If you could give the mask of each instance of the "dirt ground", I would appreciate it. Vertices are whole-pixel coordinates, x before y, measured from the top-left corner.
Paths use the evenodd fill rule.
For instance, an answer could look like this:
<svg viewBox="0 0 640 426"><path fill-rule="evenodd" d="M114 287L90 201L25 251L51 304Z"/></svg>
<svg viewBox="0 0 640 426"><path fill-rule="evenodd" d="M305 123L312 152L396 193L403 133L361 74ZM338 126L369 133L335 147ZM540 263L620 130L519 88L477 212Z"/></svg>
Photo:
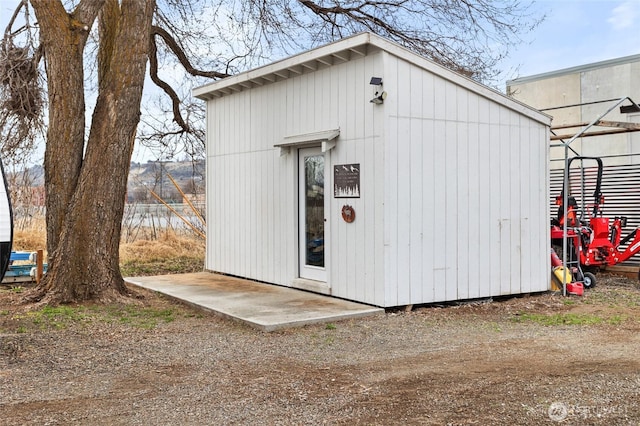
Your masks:
<svg viewBox="0 0 640 426"><path fill-rule="evenodd" d="M267 333L174 303L163 297L139 290L138 306L79 306L36 310L20 304L21 289L0 289L0 424L70 425L170 425L237 424L264 425L393 425L397 424L444 425L535 425L560 423L574 425L640 425L640 287L635 280L601 275L599 285L580 298L550 293L463 304L419 307L412 311L396 310L374 317Z"/></svg>

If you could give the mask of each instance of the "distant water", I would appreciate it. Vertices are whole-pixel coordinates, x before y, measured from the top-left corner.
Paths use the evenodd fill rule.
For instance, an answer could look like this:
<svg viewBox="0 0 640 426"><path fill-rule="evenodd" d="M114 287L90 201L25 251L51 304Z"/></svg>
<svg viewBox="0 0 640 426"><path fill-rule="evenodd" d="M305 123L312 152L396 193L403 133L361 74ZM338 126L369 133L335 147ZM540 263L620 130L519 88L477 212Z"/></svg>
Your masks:
<svg viewBox="0 0 640 426"><path fill-rule="evenodd" d="M123 219L123 227L150 227L160 229L168 228L175 229L189 229L189 226L182 218L186 220L198 229L204 228L200 220L189 205L185 203L169 204L176 213L163 204L126 204ZM204 209L202 205L195 205L199 212L204 218Z"/></svg>

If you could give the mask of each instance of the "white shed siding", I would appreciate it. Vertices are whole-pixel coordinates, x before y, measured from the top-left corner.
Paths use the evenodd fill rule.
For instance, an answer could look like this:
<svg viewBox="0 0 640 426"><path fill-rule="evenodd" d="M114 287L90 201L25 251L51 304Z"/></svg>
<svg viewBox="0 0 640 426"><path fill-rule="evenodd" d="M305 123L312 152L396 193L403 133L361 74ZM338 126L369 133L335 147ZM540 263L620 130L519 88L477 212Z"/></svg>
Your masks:
<svg viewBox="0 0 640 426"><path fill-rule="evenodd" d="M302 72L292 57L282 69L274 65L220 82L220 92L207 94L204 88L198 90L207 100L207 189L208 205L206 269L287 286L298 276L298 161L296 149L283 156L274 146L286 137L340 128L336 146L326 153L325 190L326 207L325 254L328 286L334 296L381 306L396 306L547 290L549 254L547 194L548 128L542 115L436 66L371 35L372 47L361 48L353 39L345 41L350 59L327 67L324 55L317 70ZM360 163L360 198L333 198L333 166ZM382 106L369 103L376 88L368 83L372 76L382 77L388 96ZM353 206L357 219L352 223L343 222L340 211L345 204ZM331 50L320 48L325 56Z"/></svg>
<svg viewBox="0 0 640 426"><path fill-rule="evenodd" d="M294 151L281 157L279 150L272 147L287 136L335 128L341 128L338 146L327 153L325 186L329 204L327 214L331 216L326 225L328 277L334 295L375 304L383 304L384 285L382 271L382 252L375 233L366 230L382 226L382 177L377 170L382 170L382 114L368 101L373 95L369 80L381 62L377 55L370 55L347 63L261 87L208 101L208 197L211 210L208 225L207 269L288 286L297 275L297 155ZM360 199L332 199L333 164L362 163L361 185L363 194ZM351 225L343 222L339 214L343 204L351 204L356 210L358 220Z"/></svg>
<svg viewBox="0 0 640 426"><path fill-rule="evenodd" d="M284 129L274 126L275 119L282 113L282 97L271 84L264 88L214 100L208 102L208 128L207 193L210 209L207 225L208 240L207 269L283 284L297 269L295 245L297 231L290 226L296 222L295 190L296 186L292 179L295 173L295 160L290 157L280 157L278 150L273 148L273 142L281 139Z"/></svg>
<svg viewBox="0 0 640 426"><path fill-rule="evenodd" d="M545 126L535 121L392 55L386 54L384 83L389 95L384 106L388 118L385 149L385 192L384 215L386 306L464 299L546 290L548 286L548 270L539 266L547 264L549 236L541 233L548 227L546 208L547 154Z"/></svg>
<svg viewBox="0 0 640 426"><path fill-rule="evenodd" d="M383 228L383 169L384 165L382 132L384 122L381 108L368 102L375 95L369 81L372 76L380 76L382 71L382 61L378 53L335 67L339 69L336 82L338 98L336 107L339 111L340 135L336 148L330 151L324 192L329 199L328 223L332 237L327 241L329 282L332 295L378 305L384 305L383 247L380 233L374 230ZM359 163L361 173L360 177L361 197L345 199L333 198L333 165ZM341 219L341 207L346 204L351 205L356 211L356 220L349 224Z"/></svg>

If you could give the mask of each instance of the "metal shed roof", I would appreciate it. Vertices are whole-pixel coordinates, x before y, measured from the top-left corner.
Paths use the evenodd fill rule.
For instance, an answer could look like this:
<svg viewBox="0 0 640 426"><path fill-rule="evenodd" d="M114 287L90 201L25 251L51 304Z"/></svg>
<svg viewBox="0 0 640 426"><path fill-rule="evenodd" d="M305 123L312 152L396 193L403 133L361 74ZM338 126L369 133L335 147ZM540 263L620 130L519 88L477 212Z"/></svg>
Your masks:
<svg viewBox="0 0 640 426"><path fill-rule="evenodd" d="M507 87L517 84L542 80L576 73L580 73L602 68L610 67L627 64L635 62L640 62L640 54L634 55L617 58L576 66L528 76L521 77L507 81Z"/></svg>
<svg viewBox="0 0 640 426"><path fill-rule="evenodd" d="M518 112L528 117L550 126L551 117L509 97L493 89L478 83L464 76L454 72L399 45L386 39L371 33L360 33L332 43L289 57L261 67L213 82L193 89L193 95L204 100L219 98L256 87L270 84L293 77L336 65L380 51L387 52L431 72L468 90Z"/></svg>

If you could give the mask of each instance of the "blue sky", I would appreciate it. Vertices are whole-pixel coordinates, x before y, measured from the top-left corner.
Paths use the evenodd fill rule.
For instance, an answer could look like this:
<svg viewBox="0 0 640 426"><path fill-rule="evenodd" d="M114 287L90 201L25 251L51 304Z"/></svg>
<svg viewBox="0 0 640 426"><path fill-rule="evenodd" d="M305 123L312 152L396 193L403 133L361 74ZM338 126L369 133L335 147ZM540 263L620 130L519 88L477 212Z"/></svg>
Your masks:
<svg viewBox="0 0 640 426"><path fill-rule="evenodd" d="M510 58L506 59L501 66L503 79L510 79L552 71L625 56L640 54L640 0L536 0L531 11L547 17L533 32L523 35L524 42L511 52ZM0 0L0 31L4 32L5 27L19 0ZM495 83L501 91L505 91L506 81ZM146 158L146 154L138 152L135 154Z"/></svg>
<svg viewBox="0 0 640 426"><path fill-rule="evenodd" d="M505 80L547 72L630 55L640 54L640 0L537 0L532 7L533 12L546 15L546 20L533 32L523 35L525 42L511 52L510 57L501 64L502 76ZM0 31L4 32L5 27L19 0L0 0ZM143 161L148 155L138 149L134 161ZM497 87L504 91L507 82L496 81Z"/></svg>
<svg viewBox="0 0 640 426"><path fill-rule="evenodd" d="M547 18L534 32L528 35L529 43L522 44L517 50L512 51L511 58L504 63L503 69L508 70L516 64L520 64L519 72L515 75L507 75L508 78L532 75L620 57L640 54L640 0L538 0L534 6L535 10L546 14Z"/></svg>
<svg viewBox="0 0 640 426"><path fill-rule="evenodd" d="M541 73L629 55L640 54L640 0L537 0L533 7L534 11L547 16L546 20L533 32L524 36L526 42L511 52L511 57L502 64L505 79ZM6 23L18 0L0 0L0 30L4 30Z"/></svg>

